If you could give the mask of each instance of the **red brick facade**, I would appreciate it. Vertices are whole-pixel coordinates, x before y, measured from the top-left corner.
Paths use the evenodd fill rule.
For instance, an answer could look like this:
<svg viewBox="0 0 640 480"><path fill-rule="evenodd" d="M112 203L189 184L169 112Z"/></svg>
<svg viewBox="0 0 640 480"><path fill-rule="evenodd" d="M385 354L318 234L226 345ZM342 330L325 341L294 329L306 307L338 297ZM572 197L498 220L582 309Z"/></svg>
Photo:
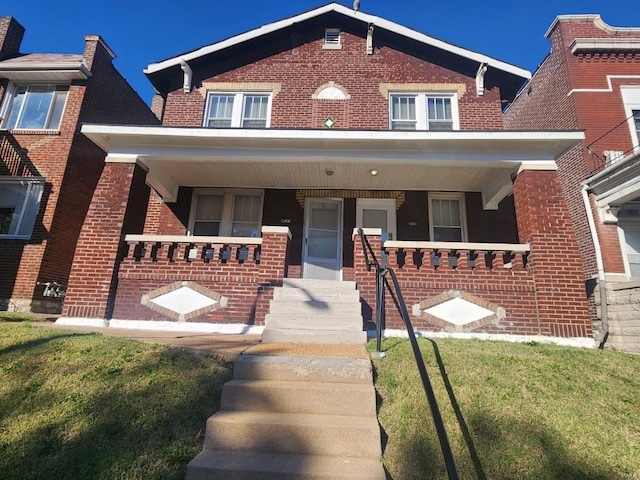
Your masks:
<svg viewBox="0 0 640 480"><path fill-rule="evenodd" d="M154 321L176 321L142 300L144 295L190 281L224 296L226 304L185 320L192 323L263 325L272 291L286 277L302 277L305 245L305 199L337 199L341 204L342 234L340 268L342 280L355 280L364 302L365 317L372 317L374 275L366 271L361 246L350 237L357 224L358 199L386 199L395 205L396 241L430 242L429 194L427 188L359 189L350 186L337 190L303 183L278 188L266 181L262 187L262 227L287 227L292 236L264 231L260 242L234 243L232 239L187 238L193 213L192 199L196 188L259 188L254 185L227 184L223 174L208 183L179 184L176 202L164 201L159 194L144 187L141 168L133 179L134 164L107 163L81 234L64 313L67 317ZM301 133L320 128L325 118L332 116L338 130L377 132L389 130L389 92L456 92L461 131L484 131L487 136L503 129L501 86L511 83L490 69L482 92L477 92L477 63L380 29L374 34L373 53L367 54L367 25L335 15L319 17L248 42L190 61L191 88L185 93L183 72L176 65L150 78L166 102L154 102L154 111L163 113L163 127L186 127L190 129L166 128L165 132L202 132L207 91L239 92L266 91L271 93L270 129ZM465 213L466 242L483 243L485 251L429 248L387 247L390 266L395 267L409 305L460 290L484 305L496 305L507 310L497 321L477 329L482 332L582 337L591 335L583 282L584 275L567 207L555 170L525 170L517 175L514 167L513 195L504 194L496 211L486 209L483 189L461 192L459 199ZM341 49L323 49L324 28L341 27ZM325 86L336 86L345 96L344 100L317 100L317 93ZM149 179L162 162L172 162L173 173L188 162L178 154L150 164ZM390 303L387 328L403 328ZM440 327L422 318L416 320L419 329L434 330ZM446 172L450 177L463 173L466 165L463 161ZM375 252L381 251L380 237L371 237ZM144 237L123 241L123 235L143 233ZM359 154L339 152L355 162ZM198 156L197 164L214 169ZM222 147L231 150L239 146L228 142ZM503 243L497 250L485 245ZM244 158L231 155L224 162ZM303 167L291 161L291 168ZM497 181L490 174L487 183ZM140 164L145 157L137 153Z"/></svg>
<svg viewBox="0 0 640 480"><path fill-rule="evenodd" d="M46 181L38 215L30 240L0 239L0 248L3 252L3 274L0 280L0 308L38 310L46 300L42 295L44 282L56 281L66 285L71 267L77 239L103 167L104 152L79 132L82 122L91 121L143 124L157 123L153 115L112 64L113 54L98 36L87 36L82 59L92 75L86 80L75 80L71 82L59 131L15 130L2 132L5 147L1 152L0 175L21 175L7 167L10 156L22 150L22 161L32 176L42 176ZM0 45L12 45L10 54L17 54L21 36L16 34L15 20L4 16L0 21ZM2 39L4 25L7 21L13 27L8 29L9 38ZM0 79L0 86L7 86L9 81ZM0 102L3 101L4 88L0 88Z"/></svg>

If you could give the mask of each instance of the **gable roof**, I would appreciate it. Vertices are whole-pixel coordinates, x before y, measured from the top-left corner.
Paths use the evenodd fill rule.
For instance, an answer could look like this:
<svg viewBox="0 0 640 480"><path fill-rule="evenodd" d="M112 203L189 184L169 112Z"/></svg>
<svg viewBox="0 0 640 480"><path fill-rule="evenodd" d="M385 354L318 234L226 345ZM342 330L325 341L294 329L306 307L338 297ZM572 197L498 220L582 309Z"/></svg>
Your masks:
<svg viewBox="0 0 640 480"><path fill-rule="evenodd" d="M511 76L517 77L523 81L531 78L531 72L516 66L435 38L382 18L351 9L336 3L331 3L310 11L269 24L229 38L225 40L155 63L148 65L144 72L154 84L152 75L180 66L181 62L187 62L204 57L278 31L302 22L316 18L327 13L334 12L366 24L371 24L400 36L449 53L480 64L486 64L491 68L499 70Z"/></svg>

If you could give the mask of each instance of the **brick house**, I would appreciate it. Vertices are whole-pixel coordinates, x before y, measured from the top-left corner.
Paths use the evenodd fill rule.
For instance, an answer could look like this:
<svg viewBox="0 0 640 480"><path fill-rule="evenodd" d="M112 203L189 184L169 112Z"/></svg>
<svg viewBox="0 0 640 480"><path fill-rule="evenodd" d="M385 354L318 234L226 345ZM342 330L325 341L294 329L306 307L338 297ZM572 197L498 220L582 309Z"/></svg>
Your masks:
<svg viewBox="0 0 640 480"><path fill-rule="evenodd" d="M2 253L0 263L0 310L12 310L59 313L73 258L76 243L95 188L104 166L104 152L80 133L81 123L86 122L157 124L155 116L112 65L114 54L99 36L89 35L85 37L85 48L83 54L60 54L20 53L20 47L25 30L13 17L0 17L0 249Z"/></svg>
<svg viewBox="0 0 640 480"><path fill-rule="evenodd" d="M579 128L585 131L585 140L558 159L558 173L574 227L582 258L592 321L601 344L608 339L608 345L630 351L640 352L640 250L640 28L618 28L609 26L597 15L568 15L557 17L545 34L551 43L551 52L505 113L505 127L518 129L539 128L568 129Z"/></svg>
<svg viewBox="0 0 640 480"><path fill-rule="evenodd" d="M261 332L276 287L293 278L355 281L362 299L364 319L374 319L374 277L366 268L360 241L352 236L355 228L364 227L375 250L396 272L418 330L554 336L587 339L592 335L584 289L582 264L554 162L584 137L580 131L505 131L501 107L512 99L531 73L507 63L450 44L386 20L333 3L148 66L145 72L158 93L153 106L162 116L162 126L85 125L81 131L107 153L103 171L79 241L61 323L230 332ZM386 329L403 328L389 301Z"/></svg>

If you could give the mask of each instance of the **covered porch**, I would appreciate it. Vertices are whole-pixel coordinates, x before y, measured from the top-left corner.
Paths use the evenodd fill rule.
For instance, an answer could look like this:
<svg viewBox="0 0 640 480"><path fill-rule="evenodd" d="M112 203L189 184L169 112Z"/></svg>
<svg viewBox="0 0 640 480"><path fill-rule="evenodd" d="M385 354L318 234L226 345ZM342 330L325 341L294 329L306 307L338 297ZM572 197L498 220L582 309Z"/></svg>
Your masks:
<svg viewBox="0 0 640 480"><path fill-rule="evenodd" d="M367 275L359 243L352 238L355 227L368 228L382 258L400 271L421 328L494 331L565 336L590 335L579 255L555 172L555 159L582 139L582 132L422 132L315 130L261 130L99 126L86 125L82 132L107 152L105 167L76 255L76 264L94 264L90 280L79 267L73 271L63 313L67 317L221 325L262 326L274 289L285 277L354 280L362 296L364 318L374 320L371 310L373 276ZM448 295L496 313L490 322L467 322L461 327L424 312ZM182 313L164 311L153 299L185 287L209 298L201 308ZM91 282L104 284L100 310L81 302L82 291ZM101 250L109 255L92 255L98 236ZM549 299L539 300L544 288L552 292ZM105 209L115 213L121 219L104 217ZM534 264L548 286L536 279ZM567 305L569 312L560 311L554 305Z"/></svg>

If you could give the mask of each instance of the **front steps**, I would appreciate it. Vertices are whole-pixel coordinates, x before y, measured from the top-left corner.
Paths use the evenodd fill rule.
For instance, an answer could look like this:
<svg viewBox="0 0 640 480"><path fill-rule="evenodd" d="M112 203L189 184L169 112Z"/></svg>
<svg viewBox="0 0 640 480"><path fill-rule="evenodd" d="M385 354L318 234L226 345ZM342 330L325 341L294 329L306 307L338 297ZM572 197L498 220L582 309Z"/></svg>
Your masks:
<svg viewBox="0 0 640 480"><path fill-rule="evenodd" d="M380 460L381 452L380 430L376 419L376 402L370 363L367 359L312 357L289 355L280 356L242 355L236 361L233 380L224 385L220 411L208 420L203 451L187 467L187 480L231 479L236 480L334 480L344 479L385 480L385 473Z"/></svg>
<svg viewBox="0 0 640 480"><path fill-rule="evenodd" d="M335 344L366 344L367 335L363 328L363 324L359 294L355 287L355 282L346 282L322 280L284 279L283 286L275 289L273 299L270 304L270 310L265 319L265 326L262 336L262 343L312 343Z"/></svg>

